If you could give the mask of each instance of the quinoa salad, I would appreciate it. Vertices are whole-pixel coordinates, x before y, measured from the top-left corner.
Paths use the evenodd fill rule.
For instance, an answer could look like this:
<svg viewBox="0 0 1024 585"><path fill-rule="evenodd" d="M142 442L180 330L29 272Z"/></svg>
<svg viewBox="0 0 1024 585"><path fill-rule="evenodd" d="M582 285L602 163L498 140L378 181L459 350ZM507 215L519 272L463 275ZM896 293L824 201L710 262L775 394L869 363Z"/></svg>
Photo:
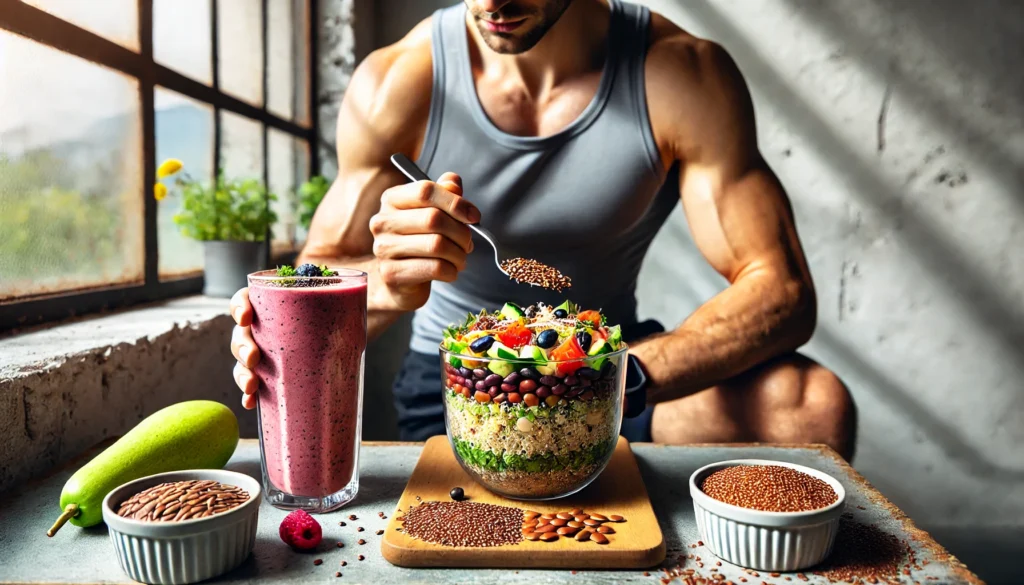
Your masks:
<svg viewBox="0 0 1024 585"><path fill-rule="evenodd" d="M442 347L445 411L449 439L461 465L483 485L502 495L524 499L540 499L564 496L585 487L604 468L615 446L621 421L622 382L620 373L624 347L619 326L608 326L600 311L581 311L569 301L555 307L539 304L524 309L508 302L500 311L467 316L465 323L445 329Z"/></svg>

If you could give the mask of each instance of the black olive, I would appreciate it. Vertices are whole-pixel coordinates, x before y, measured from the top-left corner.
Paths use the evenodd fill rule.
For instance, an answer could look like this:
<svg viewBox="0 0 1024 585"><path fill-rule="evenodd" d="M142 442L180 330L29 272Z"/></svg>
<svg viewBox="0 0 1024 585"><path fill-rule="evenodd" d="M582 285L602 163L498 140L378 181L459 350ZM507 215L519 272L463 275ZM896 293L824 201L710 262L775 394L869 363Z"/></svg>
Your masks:
<svg viewBox="0 0 1024 585"><path fill-rule="evenodd" d="M568 317L568 312L564 309L556 309L554 312L554 317L560 319Z"/></svg>
<svg viewBox="0 0 1024 585"><path fill-rule="evenodd" d="M493 344L495 340L493 336L488 335L475 340L470 344L470 348L473 352L478 354L486 352Z"/></svg>
<svg viewBox="0 0 1024 585"><path fill-rule="evenodd" d="M548 349L554 347L558 340L558 333L553 329L547 329L538 334L536 341L536 345L544 349Z"/></svg>
<svg viewBox="0 0 1024 585"><path fill-rule="evenodd" d="M576 338L583 351L585 352L589 351L592 341L592 337L590 333L586 331L580 331L576 334Z"/></svg>
<svg viewBox="0 0 1024 585"><path fill-rule="evenodd" d="M460 487L454 487L450 492L450 496L452 500L457 501L461 501L465 499L464 489Z"/></svg>
<svg viewBox="0 0 1024 585"><path fill-rule="evenodd" d="M535 369L531 367L524 367L518 372L522 377L533 381L537 381L540 377L539 372Z"/></svg>

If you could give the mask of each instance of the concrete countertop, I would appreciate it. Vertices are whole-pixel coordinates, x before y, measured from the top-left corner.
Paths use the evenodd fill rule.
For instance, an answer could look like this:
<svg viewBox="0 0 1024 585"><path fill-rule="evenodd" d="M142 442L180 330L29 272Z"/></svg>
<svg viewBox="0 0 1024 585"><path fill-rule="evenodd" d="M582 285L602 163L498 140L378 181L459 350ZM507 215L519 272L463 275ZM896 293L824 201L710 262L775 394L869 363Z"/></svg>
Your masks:
<svg viewBox="0 0 1024 585"><path fill-rule="evenodd" d="M377 517L380 511L390 518L421 451L421 443L364 443L361 455L361 483L358 499L338 512L317 517L324 529L324 540L317 552L297 553L285 546L278 537L278 526L286 513L263 503L254 553L241 567L215 581L229 583L308 583L313 581L343 583L476 583L539 584L564 582L660 584L665 576L661 568L651 568L647 577L641 570L609 571L522 570L404 569L390 565L380 556L378 531L385 528L388 520ZM859 523L873 524L910 544L923 567L903 582L912 583L976 584L982 582L900 512L830 449L817 446L703 445L679 447L635 443L633 449L666 540L668 554L663 568L676 567L678 556L695 553L711 560L712 554L703 547L691 548L699 539L688 489L688 476L699 467L712 462L740 458L757 458L787 461L812 467L835 476L847 489L847 509ZM87 460L83 457L48 477L8 493L0 502L0 583L131 583L119 567L104 525L83 530L68 524L51 540L44 533L59 513L58 498L64 483L76 468ZM258 442L244 439L226 468L260 477ZM749 583L801 583L795 578L761 576L756 579L724 561L717 571L736 583L747 577ZM808 571L809 583L828 583ZM359 520L349 522L348 515L355 514ZM337 541L345 542L344 549L336 548ZM360 537L367 541L360 547L356 542ZM322 565L314 565L314 559L323 559Z"/></svg>

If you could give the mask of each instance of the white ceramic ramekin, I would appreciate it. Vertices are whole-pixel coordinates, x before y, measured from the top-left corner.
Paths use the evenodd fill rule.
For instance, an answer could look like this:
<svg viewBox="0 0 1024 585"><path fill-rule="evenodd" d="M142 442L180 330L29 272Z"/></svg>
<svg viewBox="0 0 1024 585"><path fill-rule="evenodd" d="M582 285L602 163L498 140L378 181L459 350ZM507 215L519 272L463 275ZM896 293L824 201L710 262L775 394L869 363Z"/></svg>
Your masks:
<svg viewBox="0 0 1024 585"><path fill-rule="evenodd" d="M845 501L845 489L836 479L820 471L799 465L777 461L748 459L726 461L708 465L699 469L691 475L689 485L697 523L703 543L713 554L733 564L757 570L774 572L795 571L812 566L824 560L831 552ZM700 489L706 476L718 470L739 465L775 465L788 467L823 480L835 490L839 500L827 507L807 512L768 512L739 507L713 499Z"/></svg>
<svg viewBox="0 0 1024 585"><path fill-rule="evenodd" d="M261 483L245 474L222 470L190 470L157 474L126 483L110 492L103 501L102 513L123 570L134 580L155 585L180 585L198 582L218 576L236 567L249 556L254 546L261 495ZM146 522L121 517L116 514L116 507L130 496L161 483L189 480L213 480L245 489L251 497L248 501L228 511L200 519L166 523Z"/></svg>

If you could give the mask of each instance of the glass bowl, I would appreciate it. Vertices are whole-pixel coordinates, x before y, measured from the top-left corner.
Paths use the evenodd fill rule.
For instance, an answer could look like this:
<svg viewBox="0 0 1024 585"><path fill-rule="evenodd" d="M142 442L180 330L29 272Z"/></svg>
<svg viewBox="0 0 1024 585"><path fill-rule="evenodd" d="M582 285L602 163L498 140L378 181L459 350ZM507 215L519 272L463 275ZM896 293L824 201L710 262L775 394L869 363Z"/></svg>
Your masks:
<svg viewBox="0 0 1024 585"><path fill-rule="evenodd" d="M624 344L619 350L602 355L567 361L534 362L462 355L440 349L447 435L457 460L473 479L491 491L505 497L522 500L543 500L564 497L582 490L604 470L615 448L621 425L627 348Z"/></svg>

